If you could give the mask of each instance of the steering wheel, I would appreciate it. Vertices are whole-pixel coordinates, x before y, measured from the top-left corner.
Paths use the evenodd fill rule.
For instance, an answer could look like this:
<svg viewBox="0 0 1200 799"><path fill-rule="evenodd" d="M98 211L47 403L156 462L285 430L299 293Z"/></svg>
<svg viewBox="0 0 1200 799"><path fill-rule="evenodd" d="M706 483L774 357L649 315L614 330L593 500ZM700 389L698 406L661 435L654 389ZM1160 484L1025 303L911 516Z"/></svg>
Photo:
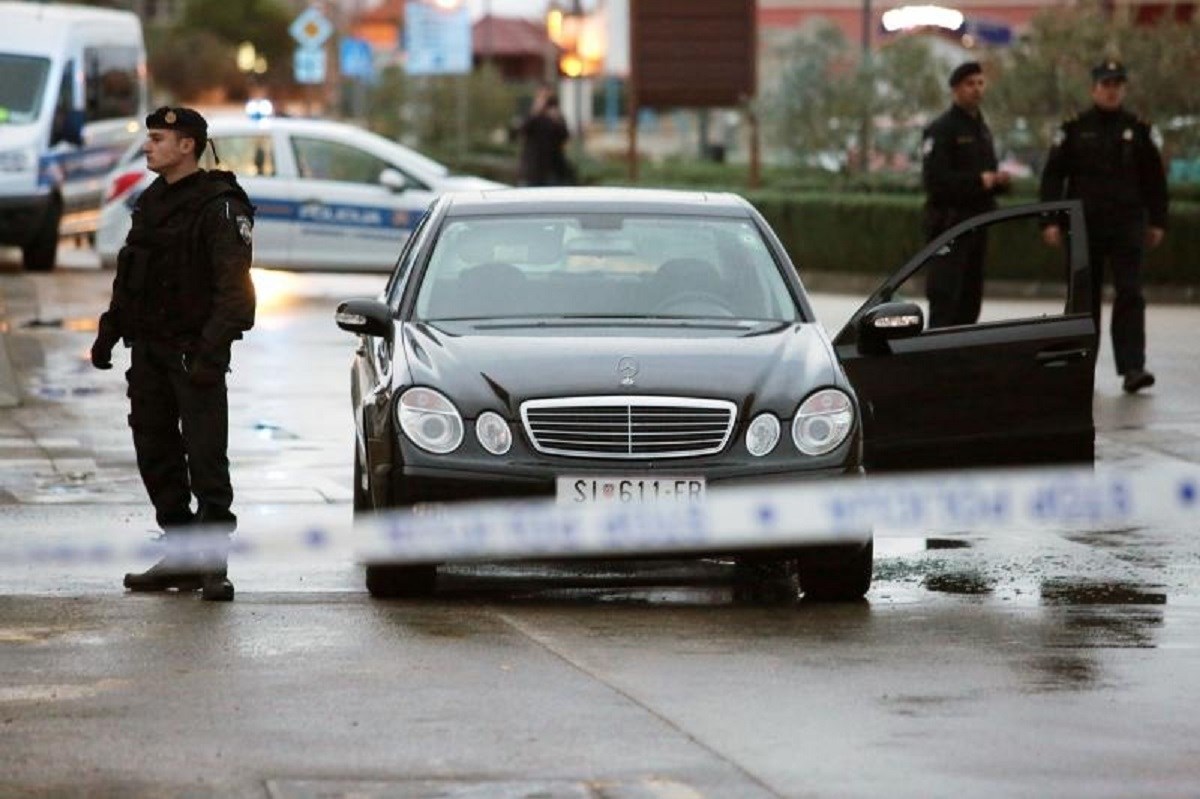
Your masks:
<svg viewBox="0 0 1200 799"><path fill-rule="evenodd" d="M651 310L651 315L677 315L716 316L732 317L736 315L724 297L713 293L699 290L690 290L671 295L660 302Z"/></svg>

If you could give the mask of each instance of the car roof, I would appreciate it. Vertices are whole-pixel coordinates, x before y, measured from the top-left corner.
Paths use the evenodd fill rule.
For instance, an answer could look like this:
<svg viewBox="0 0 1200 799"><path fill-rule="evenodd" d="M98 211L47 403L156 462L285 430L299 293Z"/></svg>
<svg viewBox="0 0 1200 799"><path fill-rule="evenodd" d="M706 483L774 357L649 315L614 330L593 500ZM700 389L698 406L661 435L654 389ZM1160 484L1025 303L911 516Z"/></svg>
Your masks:
<svg viewBox="0 0 1200 799"><path fill-rule="evenodd" d="M596 213L716 215L747 218L752 216L752 207L745 199L735 194L694 191L625 187L526 187L457 192L450 192L444 195L448 215L489 215L592 212Z"/></svg>

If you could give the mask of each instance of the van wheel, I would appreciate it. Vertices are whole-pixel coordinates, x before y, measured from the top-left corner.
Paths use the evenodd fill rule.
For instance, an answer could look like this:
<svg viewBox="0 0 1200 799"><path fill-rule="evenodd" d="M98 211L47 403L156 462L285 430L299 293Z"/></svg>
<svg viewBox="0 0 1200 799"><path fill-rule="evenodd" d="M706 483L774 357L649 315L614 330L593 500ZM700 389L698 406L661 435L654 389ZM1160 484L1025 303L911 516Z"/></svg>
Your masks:
<svg viewBox="0 0 1200 799"><path fill-rule="evenodd" d="M32 240L23 248L23 263L25 270L33 272L47 272L53 270L56 264L59 239L58 233L61 214L61 203L57 200L52 200L40 225Z"/></svg>
<svg viewBox="0 0 1200 799"><path fill-rule="evenodd" d="M800 585L804 598L811 601L853 601L862 599L870 588L873 570L873 539L862 545L831 547L824 547L817 551L804 553L799 559L797 566Z"/></svg>
<svg viewBox="0 0 1200 799"><path fill-rule="evenodd" d="M366 586L371 597L378 599L413 598L425 597L434 593L436 582L436 566L428 564L418 565L366 565Z"/></svg>

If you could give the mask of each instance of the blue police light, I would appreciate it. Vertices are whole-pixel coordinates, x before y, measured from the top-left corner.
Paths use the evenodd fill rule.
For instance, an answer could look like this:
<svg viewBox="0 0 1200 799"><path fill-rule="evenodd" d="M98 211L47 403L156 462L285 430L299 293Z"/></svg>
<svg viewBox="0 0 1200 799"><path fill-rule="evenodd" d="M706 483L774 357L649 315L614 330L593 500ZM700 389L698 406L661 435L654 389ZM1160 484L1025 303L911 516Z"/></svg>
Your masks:
<svg viewBox="0 0 1200 799"><path fill-rule="evenodd" d="M255 120L259 120L264 118L268 118L274 115L274 109L273 104L269 99L263 98L256 98L248 101L245 106L245 112L248 117Z"/></svg>

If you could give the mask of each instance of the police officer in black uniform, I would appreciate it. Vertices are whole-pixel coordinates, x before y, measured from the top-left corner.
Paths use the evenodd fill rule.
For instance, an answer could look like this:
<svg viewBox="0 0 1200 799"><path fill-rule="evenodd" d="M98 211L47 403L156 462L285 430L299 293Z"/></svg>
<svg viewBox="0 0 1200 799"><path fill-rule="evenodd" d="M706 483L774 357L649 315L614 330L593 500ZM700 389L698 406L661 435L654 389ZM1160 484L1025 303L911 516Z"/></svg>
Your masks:
<svg viewBox="0 0 1200 799"><path fill-rule="evenodd" d="M159 176L139 198L132 212L132 226L120 255L110 305L99 321L99 332L91 351L91 361L98 369L111 369L112 348L122 339L131 350L131 367L126 375L131 408L129 416L139 471L169 545L196 528L232 533L236 525L227 454L228 414L226 383L231 343L253 326L256 303L251 276L253 206L231 172L200 169L198 160L207 143L207 122L194 109L162 107L146 117L147 139L143 147L148 168ZM223 551L201 566L170 553L146 572L125 575L124 586L133 591L200 590L205 600L231 601L234 589L227 577Z"/></svg>
<svg viewBox="0 0 1200 799"><path fill-rule="evenodd" d="M1159 245L1165 233L1168 211L1168 193L1162 157L1151 124L1122 108L1128 79L1122 63L1110 59L1092 69L1092 108L1064 122L1056 135L1041 178L1040 199L1080 198L1084 205L1092 280L1093 311L1099 331L1104 267L1108 263L1115 292L1111 328L1116 370L1122 377L1123 390L1131 394L1155 384L1155 376L1145 369L1145 308L1141 272L1146 250ZM1061 243L1061 229L1050 224L1042 230L1046 243L1056 246Z"/></svg>
<svg viewBox="0 0 1200 799"><path fill-rule="evenodd" d="M980 110L987 81L978 62L966 62L955 68L949 78L953 101L951 107L931 123L923 132L923 183L927 194L924 223L926 238L930 240L963 220L996 208L995 195L1007 190L1010 184L1009 174L998 169L991 133ZM926 294L929 301L929 328L975 323L979 319L982 299L984 257L986 253L986 231L979 230L962 237L954 243L952 251L933 260L926 271Z"/></svg>

